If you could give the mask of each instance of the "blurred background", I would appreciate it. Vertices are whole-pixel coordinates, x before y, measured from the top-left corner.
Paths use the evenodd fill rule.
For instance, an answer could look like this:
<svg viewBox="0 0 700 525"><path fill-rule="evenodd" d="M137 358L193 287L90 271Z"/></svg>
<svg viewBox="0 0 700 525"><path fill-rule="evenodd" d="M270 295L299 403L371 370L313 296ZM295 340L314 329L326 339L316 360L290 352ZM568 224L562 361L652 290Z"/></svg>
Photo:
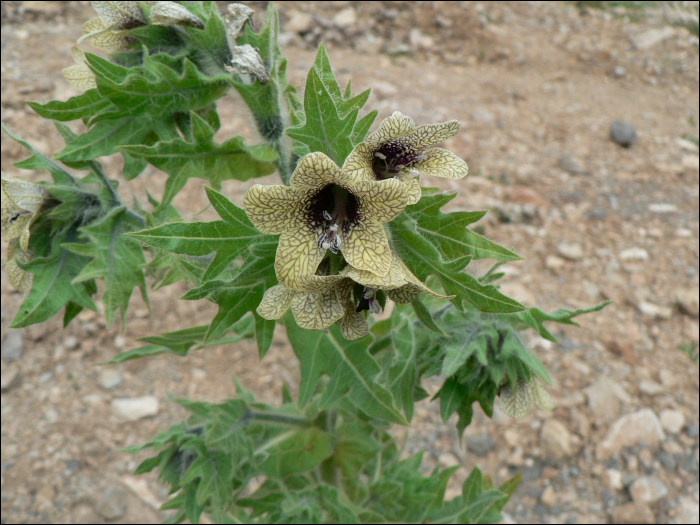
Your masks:
<svg viewBox="0 0 700 525"><path fill-rule="evenodd" d="M534 337L529 345L548 368L555 385L549 390L558 407L552 412L536 411L519 422L496 411L492 420L478 410L461 446L452 420L444 425L434 402L418 404L411 429L395 429L406 436L406 452L425 450L424 467L461 465L447 490L450 498L475 464L499 483L521 470L524 481L505 510L508 523L698 523L698 514L698 34L698 2L297 2L277 3L281 21L280 47L289 60L289 80L301 89L319 42L323 41L342 86L351 78L355 91L373 88L366 110L379 109L379 121L397 109L422 124L459 119L463 130L445 145L468 162L471 176L461 181L423 180L422 184L460 192L449 209L491 210L475 229L525 258L505 266L504 293L545 310L586 307L608 299L615 302L604 311L579 318L583 328L556 329L559 345ZM254 344L244 343L191 353L188 357L160 356L107 367L95 365L139 345L137 338L209 322L216 308L208 303L177 301L186 289L179 284L151 293L152 314L139 296L133 295L126 326L105 327L104 317L86 310L64 331L59 318L21 330L7 329L24 297L11 288L2 270L2 449L1 496L2 522L132 523L161 521L169 515L156 509L169 497L154 477L130 475L144 456L131 456L118 449L143 442L188 416L169 396L218 402L234 394L232 375L265 403L280 402L282 384L298 385L298 364L281 330L262 364ZM60 70L73 64L70 52L85 22L95 14L88 2L9 2L2 2L2 121L48 156L63 149L63 141L51 123L37 117L24 101L64 100L79 93L64 80ZM241 133L256 141L248 116L233 94L219 102L222 124L217 140ZM123 201L144 200L146 188L159 199L166 176L149 167L137 180L119 186ZM188 221L208 205L200 180L191 179L174 203ZM2 134L2 170L10 176L38 177L11 166L27 156L18 144ZM148 407L137 421L123 416L114 400L134 397ZM250 183L225 183L224 192L239 205ZM121 179L121 156L103 161L110 177ZM256 10L262 22L266 2L245 2ZM215 220L215 213L206 210L197 220ZM424 386L434 393L439 379ZM488 263L469 267L481 272ZM278 183L274 175L261 182Z"/></svg>

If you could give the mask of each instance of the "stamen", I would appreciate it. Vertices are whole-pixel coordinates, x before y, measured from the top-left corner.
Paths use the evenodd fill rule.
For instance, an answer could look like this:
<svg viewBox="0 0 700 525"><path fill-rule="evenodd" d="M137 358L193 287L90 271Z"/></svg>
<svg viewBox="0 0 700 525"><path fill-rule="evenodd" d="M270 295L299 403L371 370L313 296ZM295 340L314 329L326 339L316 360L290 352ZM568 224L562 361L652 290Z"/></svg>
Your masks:
<svg viewBox="0 0 700 525"><path fill-rule="evenodd" d="M339 228L340 227L336 224L332 224L329 229L332 232L336 232Z"/></svg>
<svg viewBox="0 0 700 525"><path fill-rule="evenodd" d="M323 216L325 220L331 221L333 218L329 212L324 210L323 212Z"/></svg>
<svg viewBox="0 0 700 525"><path fill-rule="evenodd" d="M386 155L382 154L382 153L378 151L374 153L374 156L382 160L386 160Z"/></svg>

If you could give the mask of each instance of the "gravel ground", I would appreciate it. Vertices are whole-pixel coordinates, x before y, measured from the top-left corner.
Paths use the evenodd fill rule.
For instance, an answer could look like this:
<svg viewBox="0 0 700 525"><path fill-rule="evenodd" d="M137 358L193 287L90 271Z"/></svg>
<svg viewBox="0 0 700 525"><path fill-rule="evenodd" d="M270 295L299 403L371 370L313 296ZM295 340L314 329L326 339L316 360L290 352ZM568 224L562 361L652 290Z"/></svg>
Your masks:
<svg viewBox="0 0 700 525"><path fill-rule="evenodd" d="M412 428L395 430L407 436L407 452L425 450L425 471L436 465L461 465L448 489L452 496L475 464L499 482L522 470L524 480L506 510L509 523L698 523L698 369L677 347L698 340L698 46L686 29L666 26L656 12L580 10L572 3L520 2L292 2L279 4L290 81L301 87L319 41L325 41L342 85L351 77L355 89L374 88L367 108L380 110L380 120L398 109L421 124L457 118L463 130L445 146L466 159L472 175L461 182L433 180L429 184L460 191L450 209L491 209L482 225L487 236L525 257L506 266L504 292L541 309L585 307L610 298L615 304L581 319L582 329L557 329L558 345L534 337L529 343L553 375L556 409L515 421L497 411L491 420L478 411L461 448L452 421L443 425L434 402L417 405ZM175 300L186 290L180 284L151 293L152 314L135 294L125 324L106 328L103 316L86 311L64 332L59 318L18 331L7 329L24 297L11 288L2 271L2 522L136 523L161 521L169 515L157 510L168 494L153 476L134 477L131 473L145 455L133 457L118 450L145 440L187 416L168 396L218 402L233 394L232 375L264 402L278 403L282 382L298 385L298 365L282 331L277 334L269 354L260 364L254 345L243 343L196 352L185 358L161 356L106 368L95 365L137 345L138 337L208 322L216 310L211 304ZM50 123L40 120L24 102L67 98L78 93L62 79L61 69L71 64L70 47L93 12L87 2L2 2L2 120L45 153L59 152L63 141ZM221 139L235 133L252 136L251 123L234 97L221 101ZM188 221L207 204L201 182L193 179L174 202ZM166 177L150 168L135 181L120 186L125 202L148 189L158 197ZM2 168L7 174L29 176L11 165L26 156L19 146L2 134ZM126 422L118 411L123 399L133 399L156 414ZM223 188L238 205L249 184L230 183ZM120 173L120 158L105 158L107 171ZM634 128L637 140L628 148L629 129L616 120ZM439 377L425 385L433 393L440 385ZM261 19L265 4L252 2ZM209 210L197 220L215 219Z"/></svg>

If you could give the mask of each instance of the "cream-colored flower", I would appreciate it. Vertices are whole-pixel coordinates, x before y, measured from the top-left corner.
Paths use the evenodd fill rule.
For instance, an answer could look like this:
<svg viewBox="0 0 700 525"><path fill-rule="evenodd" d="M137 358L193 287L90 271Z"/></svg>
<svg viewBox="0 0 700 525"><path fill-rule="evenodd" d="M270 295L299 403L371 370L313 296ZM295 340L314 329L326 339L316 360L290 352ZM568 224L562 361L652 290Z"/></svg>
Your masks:
<svg viewBox="0 0 700 525"><path fill-rule="evenodd" d="M10 242L15 239L19 239L19 246L25 253L28 249L31 225L51 199L50 193L41 185L17 178L9 178L3 173L1 178L2 214L2 225L1 230L2 240Z"/></svg>
<svg viewBox="0 0 700 525"><path fill-rule="evenodd" d="M334 253L342 252L347 263L358 269L368 271L379 276L386 276L390 269L392 254L383 224L396 218L405 208L407 201L407 186L395 179L376 181L346 174L323 153L316 152L303 157L292 176L289 187L282 185L256 185L250 188L244 198L245 212L259 231L269 234L281 234L275 261L276 274L280 283L291 290L306 291L298 278L303 275L314 275L328 248Z"/></svg>
<svg viewBox="0 0 700 525"><path fill-rule="evenodd" d="M354 176L364 178L372 177L378 181L396 177L409 186L409 205L420 201L421 191L415 175L428 175L460 180L468 175L468 165L453 153L433 146L456 135L460 128L460 123L454 120L439 124L416 126L412 119L397 111L382 122L377 130L366 137L365 141L357 145L344 163L343 170Z"/></svg>
<svg viewBox="0 0 700 525"><path fill-rule="evenodd" d="M279 319L291 308L297 323L300 327L313 330L325 329L343 317L351 284L350 280L337 275L333 276L302 275L306 289L311 291L299 291L291 290L280 284L267 289L257 311L264 319Z"/></svg>
<svg viewBox="0 0 700 525"><path fill-rule="evenodd" d="M347 266L339 274L347 277L371 290L381 289L386 290L389 298L399 304L411 303L422 291L436 298L448 300L456 297L442 295L432 290L409 270L397 254L392 253L391 266L386 276L382 277L367 271L359 270L351 266ZM373 308L371 300L367 306Z"/></svg>
<svg viewBox="0 0 700 525"><path fill-rule="evenodd" d="M76 64L62 70L63 76L70 84L79 89L85 91L91 89L96 88L96 79L95 75L86 63L85 53L78 45L71 47L71 53Z"/></svg>
<svg viewBox="0 0 700 525"><path fill-rule="evenodd" d="M508 382L502 386L499 392L500 402L500 408L502 412L509 416L517 419L521 419L527 416L530 412L533 405L545 410L552 410L555 406L555 404L546 390L537 377L532 377L529 383L520 377L514 390Z"/></svg>
<svg viewBox="0 0 700 525"><path fill-rule="evenodd" d="M23 250L20 245L19 239L11 239L8 244L6 258L3 264L5 266L8 279L11 285L20 292L24 292L30 289L33 281L33 275L19 266L18 261L26 263L31 260L31 252Z"/></svg>
<svg viewBox="0 0 700 525"><path fill-rule="evenodd" d="M135 39L123 31L148 24L147 20L142 11L138 1L92 1L92 5L99 15L85 23L82 28L83 36L78 40L78 44L86 41L95 47L110 52L116 52L126 50Z"/></svg>

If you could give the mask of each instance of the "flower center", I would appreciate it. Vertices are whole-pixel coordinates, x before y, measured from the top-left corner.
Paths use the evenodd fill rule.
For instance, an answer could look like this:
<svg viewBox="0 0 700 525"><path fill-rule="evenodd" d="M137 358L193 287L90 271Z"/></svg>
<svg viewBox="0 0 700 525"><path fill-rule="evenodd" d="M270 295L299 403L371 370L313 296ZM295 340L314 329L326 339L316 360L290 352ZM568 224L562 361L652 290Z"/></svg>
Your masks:
<svg viewBox="0 0 700 525"><path fill-rule="evenodd" d="M400 172L425 158L421 151L410 147L411 145L399 140L394 141L389 141L381 145L379 149L374 152L373 169L376 179L381 180L396 177Z"/></svg>
<svg viewBox="0 0 700 525"><path fill-rule="evenodd" d="M322 249L330 249L332 253L337 254L341 244L340 231L348 232L351 226L358 221L358 212L359 204L358 200L354 195L338 185L330 184L321 189L312 200L310 211L310 219L314 227L322 229L318 241L318 246Z"/></svg>
<svg viewBox="0 0 700 525"><path fill-rule="evenodd" d="M376 298L376 294L377 290L369 287L365 287L363 292L362 299L360 300L356 310L358 313L364 310L368 310L370 313L377 314L382 314L382 308L379 302Z"/></svg>

